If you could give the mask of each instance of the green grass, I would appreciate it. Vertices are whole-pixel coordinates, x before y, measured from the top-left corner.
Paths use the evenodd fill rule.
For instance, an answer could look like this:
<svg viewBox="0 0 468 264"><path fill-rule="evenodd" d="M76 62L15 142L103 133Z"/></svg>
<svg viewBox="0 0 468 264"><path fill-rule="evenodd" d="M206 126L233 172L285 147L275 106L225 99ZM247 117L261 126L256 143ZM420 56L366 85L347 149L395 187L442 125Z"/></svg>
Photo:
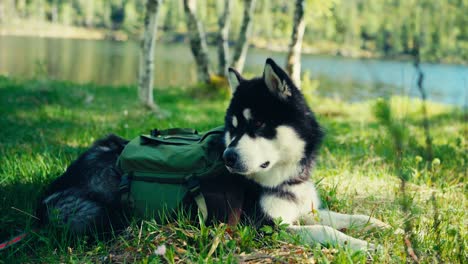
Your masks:
<svg viewBox="0 0 468 264"><path fill-rule="evenodd" d="M229 98L222 95L207 96L199 89L169 87L156 90L155 97L161 108L169 112L170 116L162 119L138 106L135 87L106 87L40 80L21 81L0 77L0 232L0 241L30 228L36 200L45 186L62 173L68 165L96 139L110 133L132 138L153 128L190 127L205 130L222 124ZM126 232L108 241L91 243L85 239L75 239L49 229L34 232L24 241L0 253L0 263L27 262L55 263L111 262L174 263L198 262L221 263L245 261L250 262L304 262L309 259L321 263L333 262L338 263L360 262L391 263L405 262L406 257L402 236L388 231L365 232L361 230L347 230L350 235L383 245L385 250L370 257L361 252L353 252L343 248L324 248L319 245L305 245L285 232L282 226L255 230L247 226L229 227L222 225L210 227L181 220L167 225L159 225L153 221L146 221L139 225L133 224ZM429 168L424 152L424 137L421 122L420 101L396 97L391 100L392 110L409 133L404 145L403 166L410 179L407 187L413 197L411 220L414 228L416 253L423 263L462 263L467 257L466 203L467 137L466 114L462 110L431 103L428 108L434 145L434 155L441 163ZM323 200L330 209L345 213L358 213L372 215L396 227L402 227L406 217L399 205L399 181L394 168L395 157L391 138L373 116L371 110L375 101L351 103L317 97L305 89L308 98L327 134L313 178L318 184ZM159 245L165 245L167 250L164 256L153 254ZM437 214L431 198L434 193L436 198Z"/></svg>

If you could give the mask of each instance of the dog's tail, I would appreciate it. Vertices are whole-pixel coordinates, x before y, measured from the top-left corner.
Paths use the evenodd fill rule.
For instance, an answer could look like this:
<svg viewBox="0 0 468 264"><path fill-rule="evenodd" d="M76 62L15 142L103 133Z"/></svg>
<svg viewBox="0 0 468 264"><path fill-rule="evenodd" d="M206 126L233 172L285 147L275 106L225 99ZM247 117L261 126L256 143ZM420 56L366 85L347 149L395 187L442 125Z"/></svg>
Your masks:
<svg viewBox="0 0 468 264"><path fill-rule="evenodd" d="M119 190L120 176L120 172L115 166L118 158L128 141L115 135L111 134L104 138L97 140L87 151L82 154L69 166L64 174L51 183L48 189L40 200L36 211L36 215L39 219L39 226L44 226L50 224L55 224L68 226L73 233L82 233L87 231L96 225L105 229L109 224L109 219L119 218L118 212L120 208L120 195Z"/></svg>

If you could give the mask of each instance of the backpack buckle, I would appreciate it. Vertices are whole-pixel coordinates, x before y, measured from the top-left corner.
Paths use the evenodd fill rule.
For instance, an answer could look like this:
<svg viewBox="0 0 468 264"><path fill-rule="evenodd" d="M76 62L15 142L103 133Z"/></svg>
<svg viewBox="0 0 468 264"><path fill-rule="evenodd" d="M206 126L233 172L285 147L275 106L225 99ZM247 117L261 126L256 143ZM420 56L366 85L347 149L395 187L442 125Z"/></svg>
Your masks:
<svg viewBox="0 0 468 264"><path fill-rule="evenodd" d="M119 190L121 194L129 192L130 186L130 181L127 175L125 175L121 177L121 181L119 185Z"/></svg>
<svg viewBox="0 0 468 264"><path fill-rule="evenodd" d="M198 195L200 192L200 184L198 179L193 175L187 179L186 185L191 194L194 196Z"/></svg>
<svg viewBox="0 0 468 264"><path fill-rule="evenodd" d="M153 137L157 137L161 135L161 131L158 129L153 129L150 131L150 135Z"/></svg>
<svg viewBox="0 0 468 264"><path fill-rule="evenodd" d="M121 177L121 181L119 185L120 201L122 206L123 205L125 207L132 208L134 207L133 200L130 194L130 190L131 176L125 174Z"/></svg>

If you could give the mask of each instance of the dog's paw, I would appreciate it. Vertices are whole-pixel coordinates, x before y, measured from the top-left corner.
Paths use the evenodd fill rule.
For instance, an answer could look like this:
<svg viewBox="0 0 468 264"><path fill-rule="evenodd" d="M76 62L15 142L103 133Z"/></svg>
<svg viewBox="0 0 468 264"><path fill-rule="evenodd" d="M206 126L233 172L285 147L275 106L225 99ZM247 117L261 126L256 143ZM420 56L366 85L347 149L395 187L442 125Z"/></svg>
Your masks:
<svg viewBox="0 0 468 264"><path fill-rule="evenodd" d="M390 225L375 218L370 218L367 227L366 225L365 231L367 231L371 229L379 229L383 230L392 228Z"/></svg>
<svg viewBox="0 0 468 264"><path fill-rule="evenodd" d="M405 233L403 229L399 228L396 228L394 232L395 235L403 235Z"/></svg>
<svg viewBox="0 0 468 264"><path fill-rule="evenodd" d="M370 243L366 241L357 239L353 239L352 241L349 241L345 244L347 245L353 250L358 251L362 251L366 252L370 254L374 254L383 250L383 248L381 245Z"/></svg>

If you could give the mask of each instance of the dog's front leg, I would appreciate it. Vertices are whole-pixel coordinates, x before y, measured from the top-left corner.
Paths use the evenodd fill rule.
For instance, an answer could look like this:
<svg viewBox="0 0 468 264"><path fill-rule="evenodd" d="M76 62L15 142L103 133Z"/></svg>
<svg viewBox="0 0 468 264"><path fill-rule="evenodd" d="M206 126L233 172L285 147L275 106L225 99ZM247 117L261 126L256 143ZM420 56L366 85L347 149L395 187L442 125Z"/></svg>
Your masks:
<svg viewBox="0 0 468 264"><path fill-rule="evenodd" d="M292 233L298 235L302 242L310 244L315 243L319 243L324 245L329 244L334 244L342 246L348 246L354 250L364 250L375 251L375 245L362 240L351 237L339 231L328 226L320 225L314 225L300 226L294 225L287 228Z"/></svg>
<svg viewBox="0 0 468 264"><path fill-rule="evenodd" d="M318 214L309 214L301 218L301 222L307 225L312 225L317 223L335 228L341 230L341 229L360 228L368 229L373 228L386 229L391 228L391 226L375 218L369 216L363 215L354 215L344 214L326 210L318 210Z"/></svg>

